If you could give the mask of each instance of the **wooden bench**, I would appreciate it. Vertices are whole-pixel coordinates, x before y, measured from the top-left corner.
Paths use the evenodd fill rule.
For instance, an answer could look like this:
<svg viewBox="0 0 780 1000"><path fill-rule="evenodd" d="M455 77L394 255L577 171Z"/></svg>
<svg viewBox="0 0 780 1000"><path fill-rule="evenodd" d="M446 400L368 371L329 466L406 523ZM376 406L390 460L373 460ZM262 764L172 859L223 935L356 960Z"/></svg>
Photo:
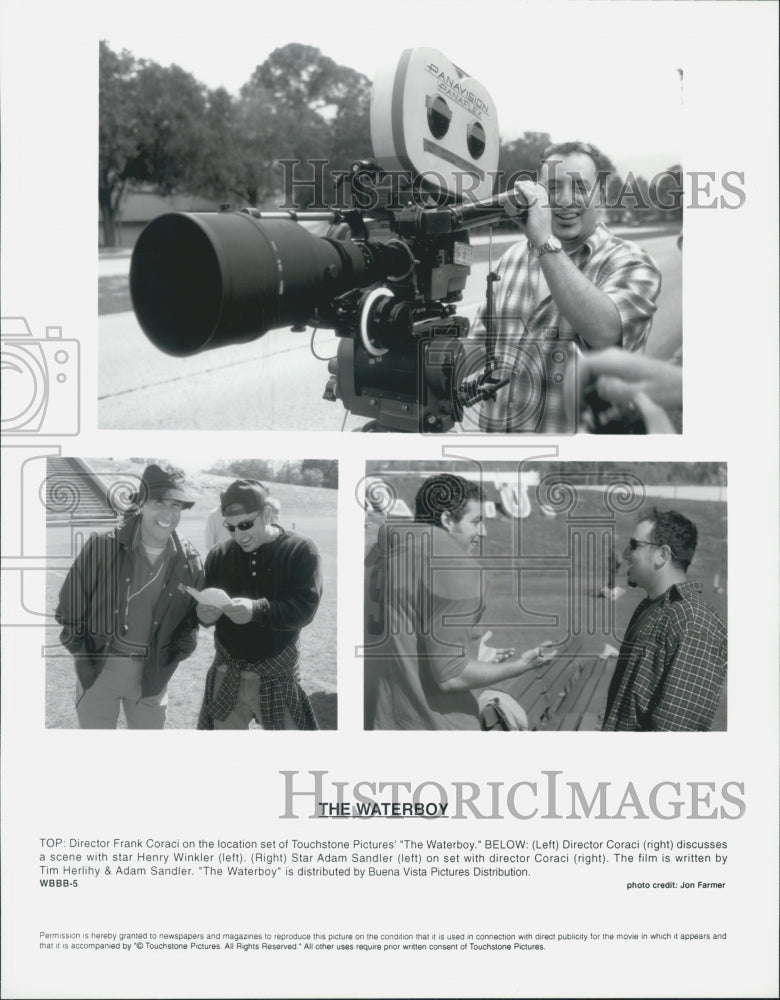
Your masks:
<svg viewBox="0 0 780 1000"><path fill-rule="evenodd" d="M512 696L526 711L529 731L599 731L603 721L609 684L616 662L616 656L585 651L585 643L579 638L573 638L552 661L543 667L529 671L512 681L500 685L501 689ZM495 710L489 704L483 712L481 720L483 728L490 731L501 731L503 727Z"/></svg>

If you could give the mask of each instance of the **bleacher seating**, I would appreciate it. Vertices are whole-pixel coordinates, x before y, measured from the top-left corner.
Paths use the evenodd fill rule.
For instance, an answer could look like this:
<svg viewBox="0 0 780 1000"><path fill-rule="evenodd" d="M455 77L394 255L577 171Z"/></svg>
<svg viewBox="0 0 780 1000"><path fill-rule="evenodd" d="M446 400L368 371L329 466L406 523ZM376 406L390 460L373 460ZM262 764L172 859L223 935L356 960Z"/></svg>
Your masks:
<svg viewBox="0 0 780 1000"><path fill-rule="evenodd" d="M62 457L48 457L47 462L47 473L45 487L45 503L48 521L77 522L113 522L119 516L107 500L107 487L82 459Z"/></svg>
<svg viewBox="0 0 780 1000"><path fill-rule="evenodd" d="M555 730L560 731L593 731L601 729L608 688L616 660L615 656L584 651L582 639L574 638L546 666L528 671L512 681L498 685L522 706L527 716L529 731ZM483 728L499 732L501 728L493 712L483 713Z"/></svg>

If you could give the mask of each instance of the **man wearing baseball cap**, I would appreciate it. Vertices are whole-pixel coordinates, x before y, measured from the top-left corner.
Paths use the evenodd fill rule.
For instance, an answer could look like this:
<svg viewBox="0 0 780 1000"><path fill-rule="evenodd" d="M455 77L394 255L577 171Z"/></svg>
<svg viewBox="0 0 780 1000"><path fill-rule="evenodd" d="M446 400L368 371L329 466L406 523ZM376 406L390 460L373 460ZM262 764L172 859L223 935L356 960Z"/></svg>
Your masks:
<svg viewBox="0 0 780 1000"><path fill-rule="evenodd" d="M194 601L183 588L201 588L204 577L200 557L190 543L176 532L182 510L195 504L180 475L151 464L146 469L123 524L104 535L91 535L74 562L61 589L55 615L62 628L60 640L74 656L77 679L76 709L80 728L116 729L121 708L124 712L128 729L164 729L167 705L167 684L180 662L190 656L197 644L198 626Z"/></svg>
<svg viewBox="0 0 780 1000"><path fill-rule="evenodd" d="M208 553L205 566L206 588L225 591L225 601L218 606L200 603L196 614L203 625L215 625L215 657L206 679L204 698L198 723L198 729L247 729L253 717L263 729L318 729L310 702L299 683L299 638L301 629L314 619L322 593L320 555L312 540L266 521L267 490L255 480L236 480L220 497L224 526L232 538L218 544Z"/></svg>
<svg viewBox="0 0 780 1000"><path fill-rule="evenodd" d="M225 527L221 504L217 504L209 513L204 527L205 547L206 552L221 542L230 540L232 536ZM281 504L277 499L268 494L264 511L264 520L268 526L278 525L281 515Z"/></svg>

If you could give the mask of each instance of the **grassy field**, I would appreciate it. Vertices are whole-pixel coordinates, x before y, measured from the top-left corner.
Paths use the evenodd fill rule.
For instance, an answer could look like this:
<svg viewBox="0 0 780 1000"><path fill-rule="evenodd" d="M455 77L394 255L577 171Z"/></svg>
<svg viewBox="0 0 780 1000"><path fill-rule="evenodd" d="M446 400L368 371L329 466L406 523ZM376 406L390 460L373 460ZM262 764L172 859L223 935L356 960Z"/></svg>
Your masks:
<svg viewBox="0 0 780 1000"><path fill-rule="evenodd" d="M323 598L314 621L301 632L301 665L302 685L310 697L321 729L337 728L336 645L337 573L336 568L337 526L336 514L337 491L274 483L272 491L281 503L281 525L313 539L321 553L323 568ZM166 729L191 729L195 727L204 687L205 677L214 655L211 630L201 629L198 646L194 654L180 665L169 685L169 701ZM74 704L75 679L72 658L58 645L58 628L49 627L46 639L49 655L46 662L46 726L50 728L77 728ZM203 533L206 515L218 502L218 496L230 480L217 476L192 477L194 495L199 499L195 507L182 513L179 530L202 554L205 549ZM47 575L47 611L53 613L71 550L71 528L67 525L50 524L47 530L47 554L52 567ZM113 463L108 459L103 463L89 460L95 471L110 472L115 469L142 471L143 466L133 467L129 462ZM79 531L107 530L101 527L79 526Z"/></svg>
<svg viewBox="0 0 780 1000"><path fill-rule="evenodd" d="M605 582L605 566L608 554L602 547L603 539L614 533L616 554L621 556L636 520L635 512L610 515L601 491L578 490L575 508L554 517L545 516L534 499L531 516L517 521L500 514L487 522L480 563L484 568L483 582L486 610L480 625L492 630L491 646L527 649L549 639L556 644L576 643L583 652L602 653L605 643L618 648L632 613L645 592L627 587L624 567L618 571L616 581L625 592L614 602L598 596ZM696 522L700 540L688 577L699 580L704 598L727 622L727 537L726 504L713 501L648 501L678 510ZM423 478L417 475L382 472L382 476L392 484L396 494L414 510L414 496ZM725 731L727 699L725 685L713 730ZM718 575L718 592L713 584Z"/></svg>

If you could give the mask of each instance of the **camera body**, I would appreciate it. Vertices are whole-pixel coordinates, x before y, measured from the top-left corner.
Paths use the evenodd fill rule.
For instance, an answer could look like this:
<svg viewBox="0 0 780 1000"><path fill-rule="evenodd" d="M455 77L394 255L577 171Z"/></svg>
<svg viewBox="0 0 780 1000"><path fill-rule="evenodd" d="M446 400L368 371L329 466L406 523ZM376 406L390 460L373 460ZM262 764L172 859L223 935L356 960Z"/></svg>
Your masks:
<svg viewBox="0 0 780 1000"><path fill-rule="evenodd" d="M0 337L3 373L2 433L12 435L71 436L79 433L79 341L62 338L62 327L47 326L44 339L35 339L25 317L2 317Z"/></svg>
<svg viewBox="0 0 780 1000"><path fill-rule="evenodd" d="M374 156L386 170L398 170L423 179L433 189L456 201L483 201L493 196L499 153L499 131L496 111L492 98L482 83L459 68L440 52L432 48L419 47L405 50L397 60L379 69L373 83L370 123Z"/></svg>
<svg viewBox="0 0 780 1000"><path fill-rule="evenodd" d="M497 174L499 135L494 103L485 88L433 48L414 48L377 74L372 92L371 133L376 161L356 161L335 210L262 213L253 208L215 213L172 213L153 220L137 240L131 264L130 286L135 312L143 331L161 349L180 356L257 338L273 328L332 327L340 339L337 356L331 360L324 398L341 401L348 411L371 419L366 429L444 433L463 417L463 409L489 397L497 389L483 345L468 342L469 321L455 313L473 262L467 230L505 216L511 195L491 198ZM328 222L327 236L312 236L301 222ZM372 183L374 196L366 203L366 178ZM382 198L390 179L391 198Z"/></svg>

